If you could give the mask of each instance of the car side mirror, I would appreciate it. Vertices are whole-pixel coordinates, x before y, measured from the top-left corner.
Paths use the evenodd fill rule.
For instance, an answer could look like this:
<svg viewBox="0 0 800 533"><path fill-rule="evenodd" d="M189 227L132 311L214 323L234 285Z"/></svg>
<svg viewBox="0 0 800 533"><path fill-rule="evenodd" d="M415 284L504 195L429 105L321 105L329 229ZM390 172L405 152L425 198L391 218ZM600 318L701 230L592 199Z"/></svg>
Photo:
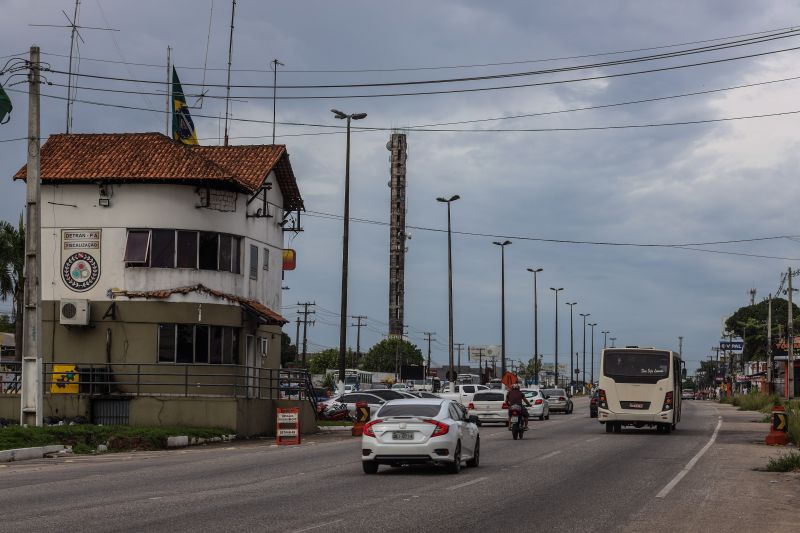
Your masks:
<svg viewBox="0 0 800 533"><path fill-rule="evenodd" d="M551 397L548 395L544 395L545 400L546 399L548 399Z"/></svg>

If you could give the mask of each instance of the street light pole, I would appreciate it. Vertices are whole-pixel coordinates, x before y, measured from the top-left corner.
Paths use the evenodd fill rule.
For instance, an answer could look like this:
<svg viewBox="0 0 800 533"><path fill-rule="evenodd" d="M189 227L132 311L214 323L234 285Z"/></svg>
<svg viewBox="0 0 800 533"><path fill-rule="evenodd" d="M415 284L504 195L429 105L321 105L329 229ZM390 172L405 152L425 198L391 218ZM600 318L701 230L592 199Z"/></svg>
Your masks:
<svg viewBox="0 0 800 533"><path fill-rule="evenodd" d="M447 199L441 197L437 198L437 202L442 202L447 204L448 242L448 310L449 314L448 335L448 342L449 362L450 376L448 377L449 389L451 393L455 392L455 376L453 376L454 355L453 328L453 295L452 272L452 256L451 233L451 202L458 200L460 195L454 195Z"/></svg>
<svg viewBox="0 0 800 533"><path fill-rule="evenodd" d="M534 269L530 268L526 268L529 272L533 273L534 277L533 306L534 304L534 369L536 370L536 374L534 380L537 385L539 384L538 347L538 313L537 290L537 273L538 273L544 270L541 268Z"/></svg>
<svg viewBox="0 0 800 533"><path fill-rule="evenodd" d="M591 331L591 383L592 389L594 386L594 328L598 323L587 324L592 328Z"/></svg>
<svg viewBox="0 0 800 533"><path fill-rule="evenodd" d="M583 350L582 371L583 377L582 381L583 383L582 388L585 393L586 391L586 318L592 314L589 313L579 313L583 318Z"/></svg>
<svg viewBox="0 0 800 533"><path fill-rule="evenodd" d="M577 302L567 302L566 305L570 306L570 371L570 378L569 385L570 391L572 394L572 382L574 375L573 359L574 349L573 321L573 309Z"/></svg>
<svg viewBox="0 0 800 533"><path fill-rule="evenodd" d="M500 246L501 250L501 378L506 374L506 345L505 334L506 330L505 325L505 279L504 254L505 246L510 245L511 241L507 240L503 242L494 241L493 244Z"/></svg>
<svg viewBox="0 0 800 533"><path fill-rule="evenodd" d="M606 349L607 347L607 335L611 332L609 331L603 331L601 332L604 336L604 343L603 348Z"/></svg>
<svg viewBox="0 0 800 533"><path fill-rule="evenodd" d="M558 367L558 293L564 289L562 288L558 288L550 287L550 290L554 291L555 297L555 371L555 386L558 387L559 370Z"/></svg>
<svg viewBox="0 0 800 533"><path fill-rule="evenodd" d="M367 117L367 113L347 114L335 109L331 109L337 119L347 119L346 150L345 186L344 199L343 230L342 268L341 295L339 356L338 360L339 374L338 390L340 394L344 394L345 368L346 336L347 320L348 257L349 253L349 204L350 138L351 120L359 120Z"/></svg>
<svg viewBox="0 0 800 533"><path fill-rule="evenodd" d="M611 343L612 343L611 348L615 348L615 342L617 338L615 337L610 337Z"/></svg>

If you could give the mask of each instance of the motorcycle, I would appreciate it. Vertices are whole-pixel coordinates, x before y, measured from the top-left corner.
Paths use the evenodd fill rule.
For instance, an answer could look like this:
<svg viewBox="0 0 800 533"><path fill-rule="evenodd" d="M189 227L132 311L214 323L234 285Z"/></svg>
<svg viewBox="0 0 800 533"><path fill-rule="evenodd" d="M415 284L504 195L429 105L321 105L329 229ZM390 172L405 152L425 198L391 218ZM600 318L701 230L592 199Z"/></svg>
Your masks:
<svg viewBox="0 0 800 533"><path fill-rule="evenodd" d="M512 433L513 440L522 439L524 433L527 429L525 426L525 419L523 414L522 405L516 404L509 407L509 428Z"/></svg>

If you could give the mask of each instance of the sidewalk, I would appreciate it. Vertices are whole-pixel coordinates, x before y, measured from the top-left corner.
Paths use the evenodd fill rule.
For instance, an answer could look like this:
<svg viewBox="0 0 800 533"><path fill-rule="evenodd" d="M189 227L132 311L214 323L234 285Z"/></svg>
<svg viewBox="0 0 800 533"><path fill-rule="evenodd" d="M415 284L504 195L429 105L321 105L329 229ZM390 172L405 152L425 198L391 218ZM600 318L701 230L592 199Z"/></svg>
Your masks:
<svg viewBox="0 0 800 533"><path fill-rule="evenodd" d="M716 442L700 460L695 467L674 489L665 499L655 500L630 520L623 531L645 531L652 533L663 531L743 532L747 531L794 532L800 530L800 507L796 503L800 490L800 473L774 473L765 471L769 458L797 450L794 446L779 447L765 446L764 441L771 424L760 422L766 416L760 412L740 411L735 407L714 402L711 406L723 419Z"/></svg>

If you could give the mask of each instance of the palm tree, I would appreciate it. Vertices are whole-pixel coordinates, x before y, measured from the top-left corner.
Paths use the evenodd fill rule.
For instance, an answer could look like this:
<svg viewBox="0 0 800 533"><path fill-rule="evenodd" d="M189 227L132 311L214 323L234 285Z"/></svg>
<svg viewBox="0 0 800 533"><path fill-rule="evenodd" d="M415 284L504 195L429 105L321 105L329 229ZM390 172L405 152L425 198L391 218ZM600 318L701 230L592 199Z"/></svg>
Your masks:
<svg viewBox="0 0 800 533"><path fill-rule="evenodd" d="M12 299L12 317L15 323L15 357L19 362L22 356L23 318L21 311L24 295L25 232L21 215L17 229L7 221L0 221L0 299L6 301L10 295Z"/></svg>

